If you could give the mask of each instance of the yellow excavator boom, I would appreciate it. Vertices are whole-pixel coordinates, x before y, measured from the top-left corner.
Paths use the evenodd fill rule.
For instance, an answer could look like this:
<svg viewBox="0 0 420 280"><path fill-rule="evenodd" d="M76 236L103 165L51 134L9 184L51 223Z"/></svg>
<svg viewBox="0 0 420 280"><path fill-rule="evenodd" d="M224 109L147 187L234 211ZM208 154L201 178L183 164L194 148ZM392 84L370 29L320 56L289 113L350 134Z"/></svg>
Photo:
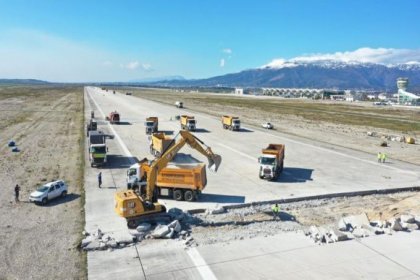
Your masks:
<svg viewBox="0 0 420 280"><path fill-rule="evenodd" d="M217 172L222 160L221 156L213 153L210 147L206 146L203 141L200 140L189 132L183 130L178 133L181 137L178 142L171 146L165 151L163 153L161 157L154 160L150 166L149 170L147 172L147 180L145 201L146 205L152 205L154 191L158 172L165 167L175 156L184 145L187 144L192 148L196 150L208 158L208 167L212 172ZM206 148L202 147L205 146Z"/></svg>

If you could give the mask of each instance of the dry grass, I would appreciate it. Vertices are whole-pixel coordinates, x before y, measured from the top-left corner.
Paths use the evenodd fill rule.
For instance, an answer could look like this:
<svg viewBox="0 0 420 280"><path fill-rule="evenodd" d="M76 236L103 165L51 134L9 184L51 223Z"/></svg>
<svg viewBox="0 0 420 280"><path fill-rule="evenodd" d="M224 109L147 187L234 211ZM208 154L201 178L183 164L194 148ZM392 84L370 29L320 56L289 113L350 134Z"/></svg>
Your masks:
<svg viewBox="0 0 420 280"><path fill-rule="evenodd" d="M246 112L252 111L258 113L271 114L275 118L291 116L296 116L303 119L315 122L327 122L337 124L360 126L385 129L406 133L420 133L420 110L408 110L389 107L383 107L379 108L368 106L359 106L352 104L335 103L323 101L302 100L290 99L280 99L247 98L221 95L221 96L198 93L181 93L163 89L134 89L130 88L134 95L147 99L173 105L176 100L183 100L188 108L198 111L203 111L199 108L219 108L223 107L226 112L233 111L240 109ZM214 115L219 115L219 112L214 111Z"/></svg>

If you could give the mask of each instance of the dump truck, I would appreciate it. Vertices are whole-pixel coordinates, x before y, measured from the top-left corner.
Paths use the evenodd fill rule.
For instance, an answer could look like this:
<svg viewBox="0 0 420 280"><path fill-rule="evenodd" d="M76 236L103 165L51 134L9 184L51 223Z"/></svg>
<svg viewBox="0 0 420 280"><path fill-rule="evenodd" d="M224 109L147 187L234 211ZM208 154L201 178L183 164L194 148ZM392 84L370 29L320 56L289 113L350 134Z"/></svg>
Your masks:
<svg viewBox="0 0 420 280"><path fill-rule="evenodd" d="M97 129L97 123L94 119L90 119L89 123L86 126L86 133L87 135L85 136L89 137L90 130L91 131L96 131Z"/></svg>
<svg viewBox="0 0 420 280"><path fill-rule="evenodd" d="M145 159L140 163L138 168L129 169L127 174L128 182L133 189L119 191L114 194L114 210L116 214L126 219L128 228L135 228L139 223L146 222L151 223L170 218L166 210L165 206L159 203L157 198L159 193L162 189L168 189L166 193L169 193L169 185L179 181L186 182L188 177L192 179L205 185L204 174L201 167L195 171L185 171L183 167L174 173L166 173L166 178L161 175L160 184L158 178L160 173L166 168L168 164L185 144L196 150L208 158L208 168L216 173L222 160L221 156L213 153L210 147L206 146L202 141L187 131L180 130L179 134L181 138L159 158L152 161ZM172 195L180 199L185 199L189 201L194 200L194 190L197 195L197 190L190 187L182 188L181 183L176 190L172 189ZM193 172L194 176L182 175L182 172ZM166 180L168 186L159 185ZM131 176L136 176L137 173L137 177L132 180ZM202 177L197 180L198 175Z"/></svg>
<svg viewBox="0 0 420 280"><path fill-rule="evenodd" d="M120 114L116 111L112 112L106 117L106 120L110 121L111 124L118 123L120 122Z"/></svg>
<svg viewBox="0 0 420 280"><path fill-rule="evenodd" d="M150 153L156 157L160 157L164 152L165 151L174 144L174 140L169 136L168 136L163 133L155 133L151 136L150 143Z"/></svg>
<svg viewBox="0 0 420 280"><path fill-rule="evenodd" d="M158 117L149 117L147 118L146 119L145 126L145 130L146 134L150 134L154 133L158 131Z"/></svg>
<svg viewBox="0 0 420 280"><path fill-rule="evenodd" d="M175 104L176 107L179 108L183 108L183 102L179 101L176 101Z"/></svg>
<svg viewBox="0 0 420 280"><path fill-rule="evenodd" d="M89 134L89 159L91 166L91 167L96 166L101 166L107 163L107 155L106 136L100 131L91 131Z"/></svg>
<svg viewBox="0 0 420 280"><path fill-rule="evenodd" d="M191 131L195 131L196 129L196 121L194 118L194 116L181 115L180 121L181 127L181 129Z"/></svg>
<svg viewBox="0 0 420 280"><path fill-rule="evenodd" d="M202 164L190 165L186 165L181 168L174 166L167 166L158 172L155 190L158 196L163 196L170 197L178 201L184 200L187 201L193 201L197 200L202 191L205 187L207 183L205 164L201 163ZM127 188L135 190L137 192L144 193L145 191L139 188L146 188L146 182L140 180L147 172L150 167L150 164L146 158L139 163L130 166L127 172Z"/></svg>
<svg viewBox="0 0 420 280"><path fill-rule="evenodd" d="M285 145L281 144L269 144L266 149L262 149L262 156L259 157L258 161L260 165L259 172L259 177L262 179L276 180L282 171L283 170L285 153Z"/></svg>
<svg viewBox="0 0 420 280"><path fill-rule="evenodd" d="M240 122L239 117L229 116L226 115L222 116L222 124L224 129L235 130L239 131L240 129Z"/></svg>

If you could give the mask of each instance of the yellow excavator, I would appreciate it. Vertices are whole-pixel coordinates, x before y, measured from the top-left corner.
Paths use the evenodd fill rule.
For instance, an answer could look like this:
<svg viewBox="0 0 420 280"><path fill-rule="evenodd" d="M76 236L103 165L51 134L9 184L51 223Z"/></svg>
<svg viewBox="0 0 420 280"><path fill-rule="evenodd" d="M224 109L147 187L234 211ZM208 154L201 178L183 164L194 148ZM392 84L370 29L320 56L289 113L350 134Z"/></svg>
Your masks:
<svg viewBox="0 0 420 280"><path fill-rule="evenodd" d="M132 190L127 190L116 192L114 197L115 201L114 211L120 216L126 218L128 227L133 229L139 224L143 222L155 222L171 218L166 212L166 207L157 202L156 183L159 171L166 167L184 145L187 144L208 158L208 168L216 173L222 160L221 156L213 153L210 147L206 146L202 141L187 131L179 131L180 139L174 145L170 145L162 154L160 158L157 158L150 163L148 167L144 168L145 172L142 179L146 184L144 188L140 188L139 192Z"/></svg>

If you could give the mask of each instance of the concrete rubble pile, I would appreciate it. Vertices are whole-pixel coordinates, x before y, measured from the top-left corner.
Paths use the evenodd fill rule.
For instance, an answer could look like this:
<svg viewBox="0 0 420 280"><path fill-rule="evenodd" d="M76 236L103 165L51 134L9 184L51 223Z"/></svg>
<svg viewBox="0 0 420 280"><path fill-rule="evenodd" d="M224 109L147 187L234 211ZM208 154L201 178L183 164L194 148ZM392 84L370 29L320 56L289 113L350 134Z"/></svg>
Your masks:
<svg viewBox="0 0 420 280"><path fill-rule="evenodd" d="M373 137L377 137L382 139L385 140L396 142L406 143L411 144L413 144L417 141L412 137L407 137L399 135L391 135L375 132L371 131L367 131L367 136Z"/></svg>
<svg viewBox="0 0 420 280"><path fill-rule="evenodd" d="M352 239L357 238L362 238L375 235L384 234L391 234L397 231L409 231L418 230L420 227L420 216L416 217L412 215L406 214L402 215L399 217L383 221L370 221L365 213L362 214L344 217L339 220L336 227L330 228L312 226L304 232L318 244L325 243L330 243Z"/></svg>
<svg viewBox="0 0 420 280"><path fill-rule="evenodd" d="M84 231L83 234L85 237L81 242L80 246L84 251L107 250L112 251L113 249L126 247L136 241L133 236L127 233L126 234L122 233L113 234L112 236L109 234L104 234L99 228L91 233Z"/></svg>

